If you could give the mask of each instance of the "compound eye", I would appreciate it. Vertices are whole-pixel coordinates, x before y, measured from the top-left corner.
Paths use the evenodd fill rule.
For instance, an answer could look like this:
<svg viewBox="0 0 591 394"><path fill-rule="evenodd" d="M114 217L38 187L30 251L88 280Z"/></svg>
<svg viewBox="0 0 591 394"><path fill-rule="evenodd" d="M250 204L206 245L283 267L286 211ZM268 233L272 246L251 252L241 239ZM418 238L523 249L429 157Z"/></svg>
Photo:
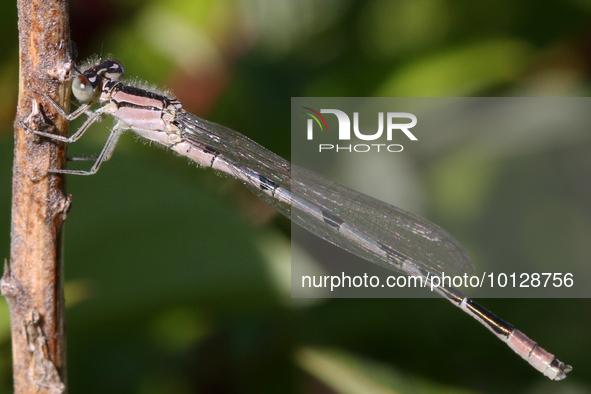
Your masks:
<svg viewBox="0 0 591 394"><path fill-rule="evenodd" d="M79 75L72 81L72 91L77 100L78 100L82 103L88 103L97 99L100 94L100 83L94 87L84 75Z"/></svg>
<svg viewBox="0 0 591 394"><path fill-rule="evenodd" d="M118 61L113 59L109 59L100 66L102 70L98 71L107 79L113 81L119 81L123 78L125 70L122 64Z"/></svg>

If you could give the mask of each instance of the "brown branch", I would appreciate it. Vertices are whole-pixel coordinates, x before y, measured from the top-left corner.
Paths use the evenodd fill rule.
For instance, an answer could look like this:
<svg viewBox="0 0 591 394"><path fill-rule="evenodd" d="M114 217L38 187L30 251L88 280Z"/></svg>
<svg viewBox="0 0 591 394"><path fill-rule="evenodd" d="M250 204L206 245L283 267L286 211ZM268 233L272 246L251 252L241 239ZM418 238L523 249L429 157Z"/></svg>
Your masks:
<svg viewBox="0 0 591 394"><path fill-rule="evenodd" d="M36 179L50 168L63 168L65 161L65 145L40 138L24 128L23 124L30 128L63 135L67 133L68 122L41 96L31 91L29 86L46 93L67 110L69 109L69 80L72 66L71 62L67 7L66 0L17 0L20 53L20 91L15 126L15 148L14 155L10 266L6 265L0 285L10 309L13 358L13 370L15 393L61 393L66 391L65 337L63 282L63 269L61 261L62 226L69 206L69 200L66 195L64 176L50 175Z"/></svg>

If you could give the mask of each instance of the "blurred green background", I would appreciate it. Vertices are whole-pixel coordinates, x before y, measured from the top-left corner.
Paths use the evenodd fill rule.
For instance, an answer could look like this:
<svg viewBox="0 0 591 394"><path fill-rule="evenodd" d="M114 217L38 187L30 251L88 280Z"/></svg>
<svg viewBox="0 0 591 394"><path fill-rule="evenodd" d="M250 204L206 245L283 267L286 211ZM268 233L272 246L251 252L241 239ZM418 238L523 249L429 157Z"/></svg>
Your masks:
<svg viewBox="0 0 591 394"><path fill-rule="evenodd" d="M69 379L71 393L440 393L518 392L523 393L591 393L591 304L588 299L534 300L479 300L575 368L567 380L558 383L547 380L469 317L439 299L345 299L291 300L289 294L289 223L236 182L201 170L166 151L138 142L127 134L123 137L113 158L93 177L68 177L68 192L73 195L73 208L66 223L65 242ZM127 74L173 89L188 110L237 130L284 157L290 157L290 97L309 96L589 96L591 92L591 2L427 0L384 1L236 0L99 1L79 0L70 3L72 38L80 48L79 60L96 53L112 54L126 65ZM452 232L459 240L488 261L504 257L503 248L520 250L523 258L556 262L557 257L589 261L591 227L590 137L548 145L511 157L521 171L508 173L499 162L491 173L463 179L462 187L478 202L469 205L469 216L449 209L453 194L439 193L447 172L462 168L461 148L448 147L417 164L428 218ZM1 1L0 28L6 48L0 55L0 224L0 256L9 257L12 126L17 96L18 56L15 2ZM0 393L11 393L10 332L6 304L0 300ZM97 154L108 134L109 119L70 148L69 155ZM541 237L563 237L564 254L529 249L522 232L534 225ZM542 205L529 206L530 199L543 194ZM482 224L496 219L494 227Z"/></svg>

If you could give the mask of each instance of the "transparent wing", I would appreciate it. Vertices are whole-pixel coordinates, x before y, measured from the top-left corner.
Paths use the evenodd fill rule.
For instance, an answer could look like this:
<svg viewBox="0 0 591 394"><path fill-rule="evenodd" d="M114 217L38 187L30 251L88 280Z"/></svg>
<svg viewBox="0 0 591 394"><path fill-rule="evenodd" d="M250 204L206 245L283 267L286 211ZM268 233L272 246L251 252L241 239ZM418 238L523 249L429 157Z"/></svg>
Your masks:
<svg viewBox="0 0 591 394"><path fill-rule="evenodd" d="M215 150L229 164L230 174L243 181L257 195L291 220L314 234L364 259L401 273L410 274L423 273L457 275L475 272L472 260L458 241L445 230L427 220L336 183L310 171L292 164L243 135L228 128L184 111L177 115L176 122L183 131L183 139L200 146ZM265 185L274 185L276 190L272 193L260 184L259 179L265 179Z"/></svg>

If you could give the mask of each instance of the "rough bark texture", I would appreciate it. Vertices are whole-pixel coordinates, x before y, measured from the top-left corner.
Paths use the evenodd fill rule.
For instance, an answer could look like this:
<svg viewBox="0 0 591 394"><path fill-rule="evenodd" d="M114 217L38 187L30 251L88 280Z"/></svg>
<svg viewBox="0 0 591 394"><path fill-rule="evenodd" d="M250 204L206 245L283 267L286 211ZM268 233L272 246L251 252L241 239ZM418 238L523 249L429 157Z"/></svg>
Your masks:
<svg viewBox="0 0 591 394"><path fill-rule="evenodd" d="M51 168L63 168L65 161L65 144L39 137L24 128L23 123L30 128L63 135L67 133L68 123L44 97L30 90L29 86L46 93L64 108L69 111L69 81L72 67L66 0L18 0L20 59L20 92L15 124L15 148L14 152L11 243L10 265L6 265L0 287L10 309L12 336L14 393L62 393L66 391L65 336L63 282L63 269L61 259L62 227L69 205L63 176L49 175L35 179Z"/></svg>

